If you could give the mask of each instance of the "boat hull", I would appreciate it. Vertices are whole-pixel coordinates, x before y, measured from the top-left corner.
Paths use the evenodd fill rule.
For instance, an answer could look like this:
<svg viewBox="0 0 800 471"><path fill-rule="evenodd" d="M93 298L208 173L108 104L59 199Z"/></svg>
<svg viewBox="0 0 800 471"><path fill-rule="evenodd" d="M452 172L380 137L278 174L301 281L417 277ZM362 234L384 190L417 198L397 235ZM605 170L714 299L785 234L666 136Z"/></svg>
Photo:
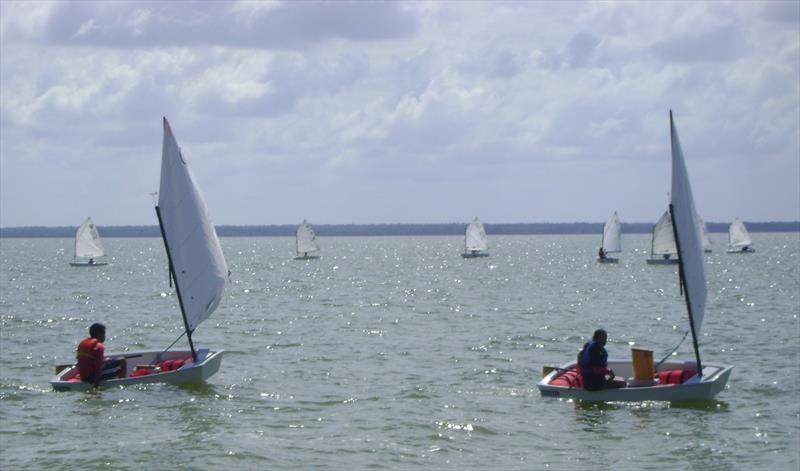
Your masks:
<svg viewBox="0 0 800 471"><path fill-rule="evenodd" d="M486 252L466 252L461 254L462 258L473 258L488 257L490 253Z"/></svg>
<svg viewBox="0 0 800 471"><path fill-rule="evenodd" d="M548 373L537 385L541 395L545 397L553 397L585 401L616 402L665 401L696 401L711 400L724 389L732 370L733 366L703 364L703 377L694 376L681 384L660 385L656 382L645 386L632 386L635 382L631 378L633 370L631 361L609 361L608 365L617 375L618 379L625 378L631 386L617 389L606 389L598 391L589 391L582 388L575 388L549 384L561 371L575 369L576 362L572 361ZM659 372L680 369L691 369L696 370L696 362L692 361L679 362L679 360L662 364L655 371Z"/></svg>
<svg viewBox="0 0 800 471"><path fill-rule="evenodd" d="M613 258L607 257L605 258L599 258L597 259L598 263L605 264L615 264L619 262L619 258Z"/></svg>
<svg viewBox="0 0 800 471"><path fill-rule="evenodd" d="M70 266L75 267L86 267L105 266L109 264L106 262L96 262L92 263L84 262L70 262Z"/></svg>
<svg viewBox="0 0 800 471"><path fill-rule="evenodd" d="M675 258L666 259L660 258L662 259L656 259L650 258L652 259L647 259L646 262L649 265L675 265L679 263L679 259Z"/></svg>
<svg viewBox="0 0 800 471"><path fill-rule="evenodd" d="M755 253L755 249L751 248L746 248L748 249L730 249L726 252L732 254L744 254Z"/></svg>
<svg viewBox="0 0 800 471"><path fill-rule="evenodd" d="M138 376L131 376L138 365L153 365L159 361L172 360L191 357L191 351L187 350L172 351L164 353L159 350L146 351L115 353L108 354L105 358L125 358L127 363L127 370L124 378L105 380L98 385L98 389L102 389L150 383L186 384L203 382L217 372L221 364L224 350L214 351L198 350L198 363L187 364L176 370L161 372ZM83 391L92 389L93 385L75 378L77 374L77 367L70 366L61 370L50 382L56 391Z"/></svg>
<svg viewBox="0 0 800 471"><path fill-rule="evenodd" d="M297 256L293 259L296 260L315 260L320 258L320 256L318 255L300 255L302 256Z"/></svg>

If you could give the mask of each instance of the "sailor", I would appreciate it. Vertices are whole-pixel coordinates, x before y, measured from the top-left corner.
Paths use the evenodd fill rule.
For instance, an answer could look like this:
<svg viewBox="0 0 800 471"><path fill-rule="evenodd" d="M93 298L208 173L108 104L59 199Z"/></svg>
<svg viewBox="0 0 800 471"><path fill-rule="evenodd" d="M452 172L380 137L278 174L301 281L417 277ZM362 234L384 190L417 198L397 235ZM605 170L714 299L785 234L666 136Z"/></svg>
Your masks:
<svg viewBox="0 0 800 471"><path fill-rule="evenodd" d="M99 323L95 323L90 326L88 337L79 343L76 354L78 371L81 377L82 381L92 383L95 387L99 385L100 381L113 378L124 378L127 367L125 359L104 359L105 326Z"/></svg>
<svg viewBox="0 0 800 471"><path fill-rule="evenodd" d="M607 365L607 353L605 347L607 340L607 332L603 329L598 329L593 333L592 341L585 344L579 356L579 366L585 390L597 390L617 388L622 388L626 384L624 380L615 380L615 374Z"/></svg>
<svg viewBox="0 0 800 471"><path fill-rule="evenodd" d="M605 251L604 251L603 247L600 247L598 252L598 256L600 260L604 260L606 257Z"/></svg>

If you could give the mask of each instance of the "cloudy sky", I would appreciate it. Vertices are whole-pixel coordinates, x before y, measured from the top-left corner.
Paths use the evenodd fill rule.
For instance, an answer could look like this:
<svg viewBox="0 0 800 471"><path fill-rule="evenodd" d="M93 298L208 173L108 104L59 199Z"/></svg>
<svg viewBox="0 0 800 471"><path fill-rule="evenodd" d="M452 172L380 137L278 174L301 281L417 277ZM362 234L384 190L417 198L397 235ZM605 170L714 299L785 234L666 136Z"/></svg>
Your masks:
<svg viewBox="0 0 800 471"><path fill-rule="evenodd" d="M794 1L756 2L408 2L127 2L1 1L0 10L0 227L78 225L88 214L100 225L156 224L151 195L158 187L162 136L161 116L167 117L202 189L215 223L241 225L311 223L392 223L467 222L477 215L486 223L603 221L616 209L624 222L654 222L665 208L670 179L668 109L673 109L700 214L708 221L727 222L740 215L745 221L800 220L800 3Z"/></svg>

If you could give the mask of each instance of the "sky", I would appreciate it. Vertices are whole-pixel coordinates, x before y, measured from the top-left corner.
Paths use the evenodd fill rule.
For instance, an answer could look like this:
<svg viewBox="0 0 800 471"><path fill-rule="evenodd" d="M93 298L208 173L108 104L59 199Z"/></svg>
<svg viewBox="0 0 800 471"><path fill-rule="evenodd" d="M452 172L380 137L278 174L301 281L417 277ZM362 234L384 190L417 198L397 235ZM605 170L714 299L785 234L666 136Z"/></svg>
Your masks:
<svg viewBox="0 0 800 471"><path fill-rule="evenodd" d="M89 215L99 225L157 225L151 195L159 186L163 115L167 117L205 198L215 225L319 224L424 223L469 222L475 216L488 223L547 222L603 222L616 210L623 222L655 222L666 208L670 182L669 109L673 110L699 214L709 222L800 220L800 2L556 2L138 1L0 1L0 226L77 226Z"/></svg>

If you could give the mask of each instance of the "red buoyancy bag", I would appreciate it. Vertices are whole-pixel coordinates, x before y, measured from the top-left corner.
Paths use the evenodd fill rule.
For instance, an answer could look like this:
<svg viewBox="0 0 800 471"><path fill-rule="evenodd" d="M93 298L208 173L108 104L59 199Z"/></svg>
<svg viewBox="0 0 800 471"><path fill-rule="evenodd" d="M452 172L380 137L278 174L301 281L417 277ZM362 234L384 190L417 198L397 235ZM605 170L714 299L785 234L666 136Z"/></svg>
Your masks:
<svg viewBox="0 0 800 471"><path fill-rule="evenodd" d="M656 377L660 385L674 385L681 384L692 377L697 373L695 370L687 370L679 369L677 370L672 370L657 372Z"/></svg>
<svg viewBox="0 0 800 471"><path fill-rule="evenodd" d="M583 388L583 384L582 377L578 370L569 370L556 375L556 377L549 382L549 385L566 387L573 388Z"/></svg>

